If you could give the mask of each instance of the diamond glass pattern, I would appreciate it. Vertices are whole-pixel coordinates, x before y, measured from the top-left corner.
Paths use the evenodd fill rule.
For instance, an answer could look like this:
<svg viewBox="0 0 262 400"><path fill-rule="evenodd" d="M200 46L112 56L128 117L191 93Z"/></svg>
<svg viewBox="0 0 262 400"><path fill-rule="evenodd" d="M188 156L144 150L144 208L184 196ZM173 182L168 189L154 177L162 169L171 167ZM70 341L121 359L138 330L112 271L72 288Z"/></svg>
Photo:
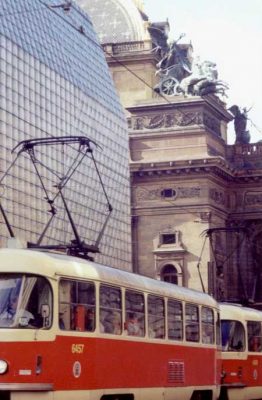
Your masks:
<svg viewBox="0 0 262 400"><path fill-rule="evenodd" d="M108 196L113 207L113 212L101 243L101 254L95 256L96 261L102 262L118 268L130 269L131 256L129 206L128 136L124 112L117 96L106 61L89 18L74 2L69 12L65 13L62 8L52 8L59 1L51 0L5 0L1 6L0 17L0 119L1 173L5 172L12 160L10 152L21 140L39 137L77 135L84 135L96 141L103 149L94 152ZM26 157L22 157L1 184L1 201L16 233L27 241L36 241L49 216L40 186ZM66 194L81 236L92 245L103 223L106 209L104 196L100 188L96 173L87 161L73 178L72 183ZM46 240L58 243L73 238L61 207L58 207L57 221L48 232ZM52 151L43 149L42 154L43 160L53 169L63 170L66 166L70 151ZM7 232L3 224L0 231L1 246L6 244ZM44 179L49 180L48 174L44 173Z"/></svg>

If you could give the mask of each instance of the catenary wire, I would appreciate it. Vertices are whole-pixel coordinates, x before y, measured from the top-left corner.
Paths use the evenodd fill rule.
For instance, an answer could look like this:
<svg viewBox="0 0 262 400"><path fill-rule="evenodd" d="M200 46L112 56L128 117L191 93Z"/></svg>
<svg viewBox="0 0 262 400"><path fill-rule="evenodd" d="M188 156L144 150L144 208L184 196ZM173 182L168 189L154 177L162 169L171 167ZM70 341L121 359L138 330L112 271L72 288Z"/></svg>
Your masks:
<svg viewBox="0 0 262 400"><path fill-rule="evenodd" d="M135 73L116 57L102 48L102 46L98 44L98 43L94 41L83 32L81 32L87 39L91 41L97 46L103 49L103 51L115 61L120 65L124 67L127 71L133 75L151 89L154 90L152 86L148 84L145 80ZM50 10L54 12L57 16L61 18L68 24L73 28L79 31L79 28L75 27L73 23L71 23L63 17L57 12L48 5L46 4L41 0L39 0L41 4L45 5ZM37 12L40 8L35 8L31 10L27 10L14 13L10 13L0 14L0 17L17 14L22 13L33 13ZM165 101L170 104L174 104L175 103L169 101L164 95L160 94L158 95L163 98L164 98ZM257 129L260 134L261 132L258 127L254 124L252 120L250 120L253 126ZM174 203L170 201L168 202L173 205L174 205ZM194 215L198 215L199 214L191 213ZM189 212L187 211L189 210L185 209L183 210ZM75 10L79 12L77 9ZM83 17L82 13L81 14Z"/></svg>

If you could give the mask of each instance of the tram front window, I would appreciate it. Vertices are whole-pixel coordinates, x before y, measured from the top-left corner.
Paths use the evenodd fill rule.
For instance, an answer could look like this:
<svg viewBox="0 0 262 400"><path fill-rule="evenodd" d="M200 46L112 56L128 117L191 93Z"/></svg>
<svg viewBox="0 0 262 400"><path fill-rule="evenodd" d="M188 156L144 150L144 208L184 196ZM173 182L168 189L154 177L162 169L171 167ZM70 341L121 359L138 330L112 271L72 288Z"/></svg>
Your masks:
<svg viewBox="0 0 262 400"><path fill-rule="evenodd" d="M37 276L20 274L0 274L0 328L27 328L31 329L44 328L48 328L51 326L52 318L52 295L51 288L48 282L45 278Z"/></svg>
<svg viewBox="0 0 262 400"><path fill-rule="evenodd" d="M222 350L225 351L244 351L245 349L245 332L243 324L238 321L230 320L223 320L221 321L222 343Z"/></svg>

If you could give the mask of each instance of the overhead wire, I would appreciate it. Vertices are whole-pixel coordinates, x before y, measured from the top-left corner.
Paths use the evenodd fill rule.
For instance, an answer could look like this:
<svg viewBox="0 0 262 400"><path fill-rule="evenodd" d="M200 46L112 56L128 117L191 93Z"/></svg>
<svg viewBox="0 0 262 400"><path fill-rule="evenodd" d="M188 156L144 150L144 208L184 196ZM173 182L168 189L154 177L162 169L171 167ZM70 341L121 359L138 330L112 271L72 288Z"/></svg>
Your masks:
<svg viewBox="0 0 262 400"><path fill-rule="evenodd" d="M259 133L260 133L262 137L262 131L249 117L249 120L251 124L258 132Z"/></svg>
<svg viewBox="0 0 262 400"><path fill-rule="evenodd" d="M203 293L207 293L206 292L204 284L201 273L200 268L200 266L201 262L204 249L206 241L208 236L206 235L203 243L200 255L198 259L197 268L200 281Z"/></svg>
<svg viewBox="0 0 262 400"><path fill-rule="evenodd" d="M125 69L153 91L155 89L150 85L142 78L128 67L114 55L107 51L102 45L91 38L85 34L84 30L82 30L73 23L71 23L68 19L58 12L58 8L52 8L53 5L49 5L43 0L38 0L41 4L47 8L47 10L54 12L58 17L63 19L66 23L83 35L96 46L103 50L104 53L110 57L120 65L124 67ZM19 11L12 13L0 13L0 18L6 16L13 15L21 13L34 13L41 8L37 7L32 9L23 11ZM79 11L78 8L71 3L70 8L74 9L78 14L89 21L86 17L84 12ZM174 103L168 100L168 98L160 93L157 95L161 97L168 103L174 105ZM262 134L262 130L251 120L250 121L251 123L258 132ZM182 110L179 111L184 114ZM68 10L67 13L71 13Z"/></svg>
<svg viewBox="0 0 262 400"><path fill-rule="evenodd" d="M129 73L133 75L145 85L154 91L154 88L146 82L146 80L142 78L128 67L126 64L121 61L114 55L109 52L105 49L99 44L87 35L84 31L80 31L78 26L77 28L74 23L72 23L65 17L55 9L54 9L43 1L42 0L38 0L41 4L47 7L47 9L55 13L59 17L63 19L66 23L83 35L95 45L103 50L105 54L111 58L126 69ZM10 13L0 14L0 17L16 14L23 13L34 13L41 9L37 7L31 10L19 11L14 13ZM157 95L161 97L168 103L174 105L173 101L169 101L167 97L160 93ZM84 18L84 13L79 12L77 8L73 8ZM258 127L251 121L252 125L261 133ZM191 213L192 215L199 216L199 213ZM170 204L175 205L174 202L169 201ZM188 209L185 208L184 211L188 212ZM181 111L182 115L184 113Z"/></svg>
<svg viewBox="0 0 262 400"><path fill-rule="evenodd" d="M58 11L57 12L58 8L52 8L52 5L47 4L44 0L38 0L43 6L47 7L48 10L54 12L58 17L63 19L66 23L83 35L96 46L103 50L104 53L126 69L130 73L143 83L145 85L154 91L154 89L146 80L142 78L128 67L126 64L121 61L114 55L106 50L102 45L86 35L85 31L80 29L81 25L80 27L75 26L75 21L71 22ZM10 15L14 15L20 13L33 13L41 9L37 7L32 10L19 11L14 13L0 13L0 17L2 17ZM78 8L71 4L70 7L80 15L89 21L86 17L84 12L79 11ZM161 93L158 93L158 96L163 98L168 104L174 105L174 103ZM251 119L250 121L253 127L262 135L262 131ZM180 111L182 115L186 115L181 109ZM68 10L67 13L71 13Z"/></svg>

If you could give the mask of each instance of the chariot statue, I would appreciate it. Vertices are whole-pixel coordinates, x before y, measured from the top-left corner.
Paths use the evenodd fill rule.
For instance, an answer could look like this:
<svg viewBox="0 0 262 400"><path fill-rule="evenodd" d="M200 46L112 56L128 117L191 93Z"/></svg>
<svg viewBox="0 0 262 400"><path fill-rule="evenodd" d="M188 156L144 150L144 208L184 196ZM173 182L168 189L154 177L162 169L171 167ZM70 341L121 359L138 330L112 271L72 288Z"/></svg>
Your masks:
<svg viewBox="0 0 262 400"><path fill-rule="evenodd" d="M185 95L200 96L210 94L219 94L226 95L226 91L229 87L226 83L218 79L218 74L216 64L211 61L206 61L193 63L188 52L190 45L182 45L177 42L185 35L183 34L175 41L168 43L168 34L163 25L155 24L151 24L148 28L150 34L154 45L154 50L160 54L161 60L156 64L157 69L156 74L159 78L159 83L153 88L156 92L166 96Z"/></svg>
<svg viewBox="0 0 262 400"><path fill-rule="evenodd" d="M198 60L193 66L192 74L187 78L183 80L181 84L184 94L200 96L210 94L221 94L226 96L226 90L228 89L228 85L224 82L218 79L218 73L216 65L214 62L205 60L206 61L202 61Z"/></svg>

